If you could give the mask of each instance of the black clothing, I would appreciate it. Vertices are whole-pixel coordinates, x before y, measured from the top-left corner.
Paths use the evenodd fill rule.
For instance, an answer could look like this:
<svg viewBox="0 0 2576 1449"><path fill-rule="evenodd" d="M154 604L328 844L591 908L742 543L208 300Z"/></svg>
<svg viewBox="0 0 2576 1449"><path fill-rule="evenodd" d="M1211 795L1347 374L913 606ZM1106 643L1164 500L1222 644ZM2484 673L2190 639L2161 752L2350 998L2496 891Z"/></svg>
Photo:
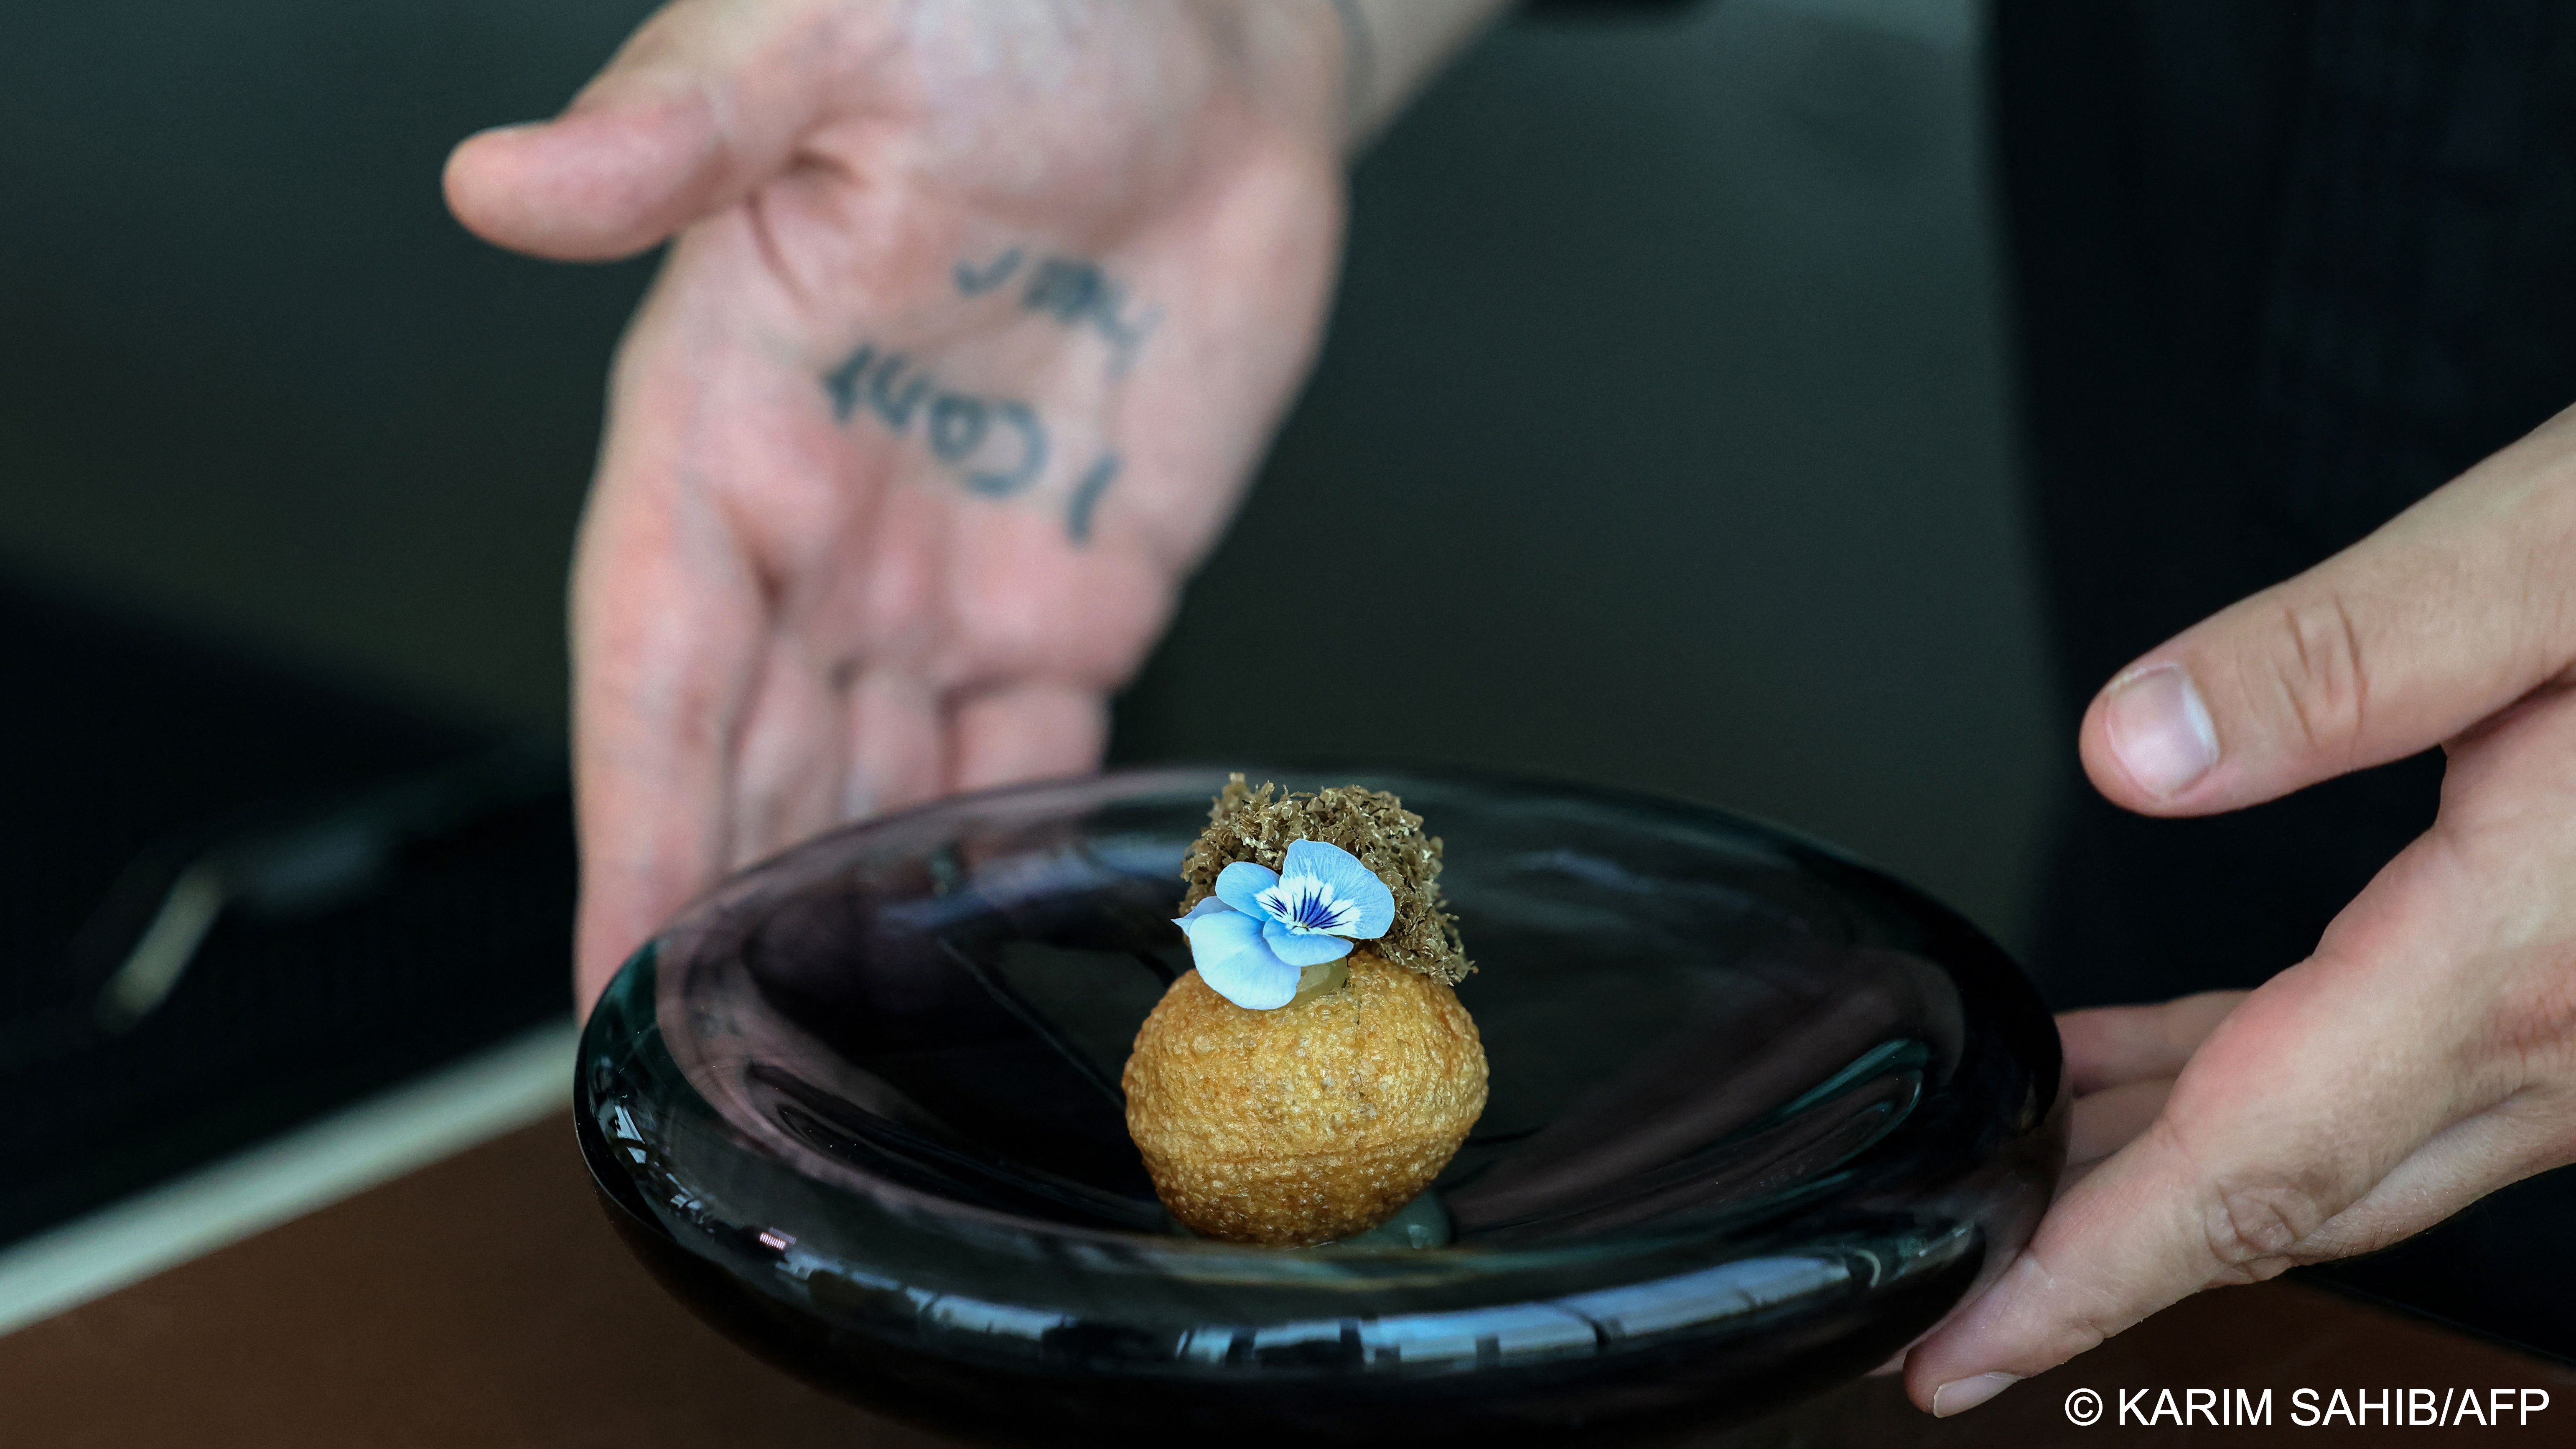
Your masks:
<svg viewBox="0 0 2576 1449"><path fill-rule="evenodd" d="M2115 670L2200 617L2319 562L2576 399L2576 13L2538 0L1998 0L1990 67L2017 298L2027 463L2044 551L2066 730ZM2436 751L2225 818L2160 822L2122 813L2071 779L2032 967L2058 1006L2157 1000L2205 988L2255 985L2309 953L2326 923L2432 816L2442 767ZM2336 1276L2563 1355L2576 1356L2576 1316L2562 1296L2576 1269L2564 1224L2576 1221L2576 1179L2561 1171L2497 1196L2416 1243L2332 1271Z"/></svg>
<svg viewBox="0 0 2576 1449"><path fill-rule="evenodd" d="M2026 430L2069 731L2094 690L2134 656L2219 607L2320 561L2576 399L2576 98L2566 85L2576 31L2545 3L2382 0L2246 5L2231 0L2003 0L1994 65L2024 363ZM2441 767L2436 754L2224 819L2175 823L2129 817L2082 790L2068 820L2034 964L2062 1005L2152 999L2215 986L2251 985L2306 955L2326 921L2430 818Z"/></svg>

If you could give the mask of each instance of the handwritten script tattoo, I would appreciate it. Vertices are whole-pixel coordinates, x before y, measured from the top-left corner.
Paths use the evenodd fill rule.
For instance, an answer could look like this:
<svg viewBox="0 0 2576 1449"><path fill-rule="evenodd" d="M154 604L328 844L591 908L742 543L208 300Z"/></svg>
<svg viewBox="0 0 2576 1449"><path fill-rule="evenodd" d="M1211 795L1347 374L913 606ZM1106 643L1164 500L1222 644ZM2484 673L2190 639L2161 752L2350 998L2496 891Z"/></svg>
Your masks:
<svg viewBox="0 0 2576 1449"><path fill-rule="evenodd" d="M897 438L908 436L915 416L927 413L925 431L933 456L971 491L987 497L1008 497L1028 489L1043 472L1048 456L1047 431L1031 406L1018 399L980 397L947 390L926 369L916 366L905 354L864 344L822 379L837 421L846 424L862 407Z"/></svg>
<svg viewBox="0 0 2576 1449"><path fill-rule="evenodd" d="M1067 514L1067 530L1069 539L1078 546L1090 541L1093 511L1100 497L1115 479L1121 464L1119 454L1110 451L1097 459L1076 485L1069 500Z"/></svg>
<svg viewBox="0 0 2576 1449"><path fill-rule="evenodd" d="M1049 427L1037 409L1022 398L982 395L949 386L903 352L867 341L819 378L837 423L847 427L856 419L869 419L898 440L913 437L915 418L931 459L969 493L1002 500L1028 493L1045 477L1054 450ZM959 296L978 299L1019 281L1018 310L1106 341L1110 353L1106 377L1113 390L1160 319L1160 310L1135 308L1125 287L1094 261L1055 255L1034 258L1021 246L1010 246L984 260L960 259L952 267L952 281ZM1121 455L1105 449L1077 474L1066 496L1064 522L1067 539L1079 547L1092 541L1098 505L1121 471Z"/></svg>
<svg viewBox="0 0 2576 1449"><path fill-rule="evenodd" d="M1159 310L1136 311L1129 307L1125 289L1093 261L1050 255L1028 268L1027 283L1020 297L1021 309L1047 316L1068 327L1088 330L1106 341L1112 350L1111 376L1122 376L1161 318ZM978 297L1004 285L1018 275L1027 259L1023 249L1013 246L986 262L958 261L951 274L962 296Z"/></svg>
<svg viewBox="0 0 2576 1449"><path fill-rule="evenodd" d="M870 418L897 439L909 438L916 416L932 458L970 492L987 498L1009 498L1029 490L1044 475L1050 454L1049 430L1036 410L1023 399L975 395L949 388L903 353L865 342L820 379L836 422L847 425L856 417ZM1108 451L1093 462L1075 485L1067 504L1066 535L1077 546L1090 542L1094 508L1120 469L1119 455Z"/></svg>
<svg viewBox="0 0 2576 1449"><path fill-rule="evenodd" d="M1021 264L1024 254L1020 248L1012 247L982 266L962 260L955 265L953 275L957 290L966 297L979 296L1007 282Z"/></svg>

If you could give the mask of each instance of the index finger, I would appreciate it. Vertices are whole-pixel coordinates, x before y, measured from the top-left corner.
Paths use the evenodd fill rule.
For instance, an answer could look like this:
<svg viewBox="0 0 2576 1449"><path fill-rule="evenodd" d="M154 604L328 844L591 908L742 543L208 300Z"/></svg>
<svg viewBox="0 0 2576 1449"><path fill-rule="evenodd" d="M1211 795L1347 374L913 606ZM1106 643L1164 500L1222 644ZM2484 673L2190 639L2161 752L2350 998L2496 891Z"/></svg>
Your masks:
<svg viewBox="0 0 2576 1449"><path fill-rule="evenodd" d="M2060 1014L2058 1021L2072 1093L2080 1097L2113 1087L2176 1077L2214 1029L2250 995L2244 991L2212 991L2153 1005L2094 1008Z"/></svg>
<svg viewBox="0 0 2576 1449"><path fill-rule="evenodd" d="M2410 1028L2434 1016L2418 950L2402 947L2368 959L2311 958L2240 1003L2190 1060L2155 1124L2063 1194L2026 1250L1991 1286L1911 1355L1907 1380L1917 1402L1945 1414L1972 1407L2007 1384L2051 1368L2180 1299L2208 1287L2261 1280L2325 1251L2333 1223L2458 1114L2446 1043Z"/></svg>

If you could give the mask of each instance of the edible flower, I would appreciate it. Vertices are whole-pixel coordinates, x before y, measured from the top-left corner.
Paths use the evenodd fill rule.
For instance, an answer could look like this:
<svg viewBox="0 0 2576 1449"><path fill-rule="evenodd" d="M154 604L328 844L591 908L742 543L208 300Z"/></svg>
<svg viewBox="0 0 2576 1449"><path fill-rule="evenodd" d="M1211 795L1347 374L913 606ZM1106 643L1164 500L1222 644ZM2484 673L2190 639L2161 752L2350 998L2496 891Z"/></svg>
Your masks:
<svg viewBox="0 0 2576 1449"><path fill-rule="evenodd" d="M1289 844L1279 872L1246 860L1227 865L1217 876L1213 893L1176 921L1188 938L1201 980L1235 1005L1266 1011L1286 1005L1297 995L1303 970L1341 959L1353 949L1353 940L1381 938L1394 922L1394 902L1389 887L1349 852L1324 841L1301 839Z"/></svg>

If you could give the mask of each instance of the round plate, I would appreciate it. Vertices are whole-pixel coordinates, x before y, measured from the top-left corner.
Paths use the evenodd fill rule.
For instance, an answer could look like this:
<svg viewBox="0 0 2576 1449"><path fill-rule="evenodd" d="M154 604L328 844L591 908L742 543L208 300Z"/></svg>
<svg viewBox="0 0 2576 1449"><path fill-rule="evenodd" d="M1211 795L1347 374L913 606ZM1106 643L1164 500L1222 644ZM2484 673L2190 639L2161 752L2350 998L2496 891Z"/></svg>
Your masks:
<svg viewBox="0 0 2576 1449"><path fill-rule="evenodd" d="M1451 774L1251 774L1300 789L1352 782L1397 792L1446 843L1445 889L1479 971L1459 985L1491 1063L1490 1103L1463 1150L1400 1223L1344 1245L1284 1251L1194 1240L1163 1213L1124 1126L1119 1073L1139 1023L1189 959L1175 926L1180 863L1224 774L1168 769L964 797L820 838L735 879L686 913L623 968L584 1030L577 1095L581 1149L624 1237L678 1295L757 1353L872 1408L967 1437L1020 1441L1212 1432L1211 1442L1617 1439L1741 1417L1871 1369L1916 1336L2023 1245L2060 1169L2065 1134L2057 1035L2035 992L1995 945L1948 909L1827 849L1707 808L1562 786Z"/></svg>

